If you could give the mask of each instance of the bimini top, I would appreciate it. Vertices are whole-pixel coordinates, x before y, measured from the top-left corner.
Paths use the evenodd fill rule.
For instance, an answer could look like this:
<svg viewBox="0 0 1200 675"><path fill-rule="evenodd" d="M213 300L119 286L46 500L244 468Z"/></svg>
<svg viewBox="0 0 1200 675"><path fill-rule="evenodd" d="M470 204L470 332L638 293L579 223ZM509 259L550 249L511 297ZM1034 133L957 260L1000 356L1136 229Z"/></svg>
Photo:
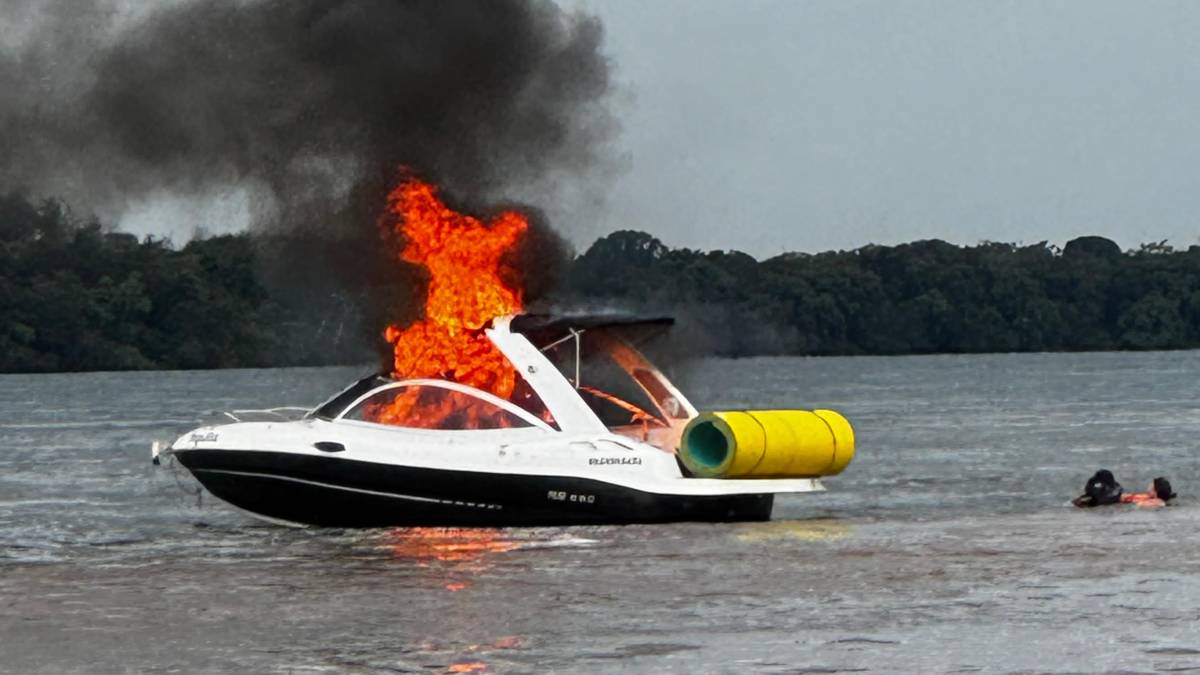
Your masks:
<svg viewBox="0 0 1200 675"><path fill-rule="evenodd" d="M667 330L676 323L673 317L650 317L627 314L520 314L512 317L508 327L511 332L524 334L535 344L576 331L582 331L592 329L617 329L629 337L636 337L637 341L651 337Z"/></svg>

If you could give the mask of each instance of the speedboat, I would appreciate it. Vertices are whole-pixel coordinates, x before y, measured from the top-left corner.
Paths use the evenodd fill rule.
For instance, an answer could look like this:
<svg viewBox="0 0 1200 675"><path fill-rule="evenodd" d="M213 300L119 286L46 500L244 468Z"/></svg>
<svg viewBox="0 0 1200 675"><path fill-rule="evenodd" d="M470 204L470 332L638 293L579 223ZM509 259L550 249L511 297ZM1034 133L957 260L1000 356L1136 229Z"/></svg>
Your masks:
<svg viewBox="0 0 1200 675"><path fill-rule="evenodd" d="M776 494L823 491L818 469L803 469L805 475L741 473L744 477L703 477L705 470L729 461L741 427L704 417L637 346L672 325L669 318L520 314L492 319L481 331L518 376L512 396L505 398L461 382L434 378L398 379L385 375L366 376L296 419L239 421L197 428L154 450L156 464L173 457L216 497L254 515L288 523L343 527L404 526L514 526L768 520ZM842 433L836 472L853 456L853 439ZM692 462L681 452L687 432L699 421ZM768 430L770 422L746 422ZM407 415L394 415L400 405Z"/></svg>

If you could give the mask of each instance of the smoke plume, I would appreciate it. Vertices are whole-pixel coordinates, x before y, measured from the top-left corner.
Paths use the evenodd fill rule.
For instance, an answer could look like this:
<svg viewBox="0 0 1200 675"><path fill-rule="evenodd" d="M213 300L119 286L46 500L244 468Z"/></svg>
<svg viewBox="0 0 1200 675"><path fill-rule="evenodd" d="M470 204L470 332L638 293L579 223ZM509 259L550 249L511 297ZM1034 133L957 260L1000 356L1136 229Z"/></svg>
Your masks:
<svg viewBox="0 0 1200 675"><path fill-rule="evenodd" d="M610 70L601 50L602 28L596 19L564 11L548 0L175 0L135 11L104 0L0 0L7 23L0 35L0 188L62 197L78 208L112 215L155 196L242 195L257 230L280 238L272 250L275 279L332 275L341 290L378 300L389 292L371 290L404 282L381 257L376 221L401 166L440 185L450 199L485 205L557 180L584 179L605 160L603 148L616 127L605 105Z"/></svg>

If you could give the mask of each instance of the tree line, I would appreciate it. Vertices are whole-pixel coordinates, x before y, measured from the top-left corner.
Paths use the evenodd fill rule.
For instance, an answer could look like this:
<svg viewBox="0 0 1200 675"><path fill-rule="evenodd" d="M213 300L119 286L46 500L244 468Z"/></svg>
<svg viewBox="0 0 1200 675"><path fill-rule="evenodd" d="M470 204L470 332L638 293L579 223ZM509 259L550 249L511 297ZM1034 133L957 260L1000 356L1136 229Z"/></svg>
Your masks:
<svg viewBox="0 0 1200 675"><path fill-rule="evenodd" d="M1090 236L1073 239L1060 249L1045 242L1029 245L987 242L974 246L957 246L936 239L893 246L868 245L854 250L814 254L787 253L760 262L742 252L672 249L643 232L621 231L601 239L572 263L569 286L577 299L639 306L645 309L672 308L700 329L717 352L729 355L766 354L826 355L1173 349L1200 347L1200 245L1178 251L1161 241L1124 252L1111 240Z"/></svg>
<svg viewBox="0 0 1200 675"><path fill-rule="evenodd" d="M760 261L742 252L672 249L645 232L623 231L606 236L569 261L550 305L681 315L687 334L703 336L706 350L725 355L787 354L806 355L1193 348L1200 345L1200 246L1176 251L1162 241L1125 252L1108 239L1081 236L1060 249L1045 242L1027 246L990 242L963 247L936 240L815 254L791 253ZM248 367L362 362L378 347L375 327L362 331L365 305L355 293L328 283L311 269L269 274L262 264L264 241L249 234L196 237L179 248L164 238L137 238L90 219L77 220L61 202L0 194L0 372Z"/></svg>

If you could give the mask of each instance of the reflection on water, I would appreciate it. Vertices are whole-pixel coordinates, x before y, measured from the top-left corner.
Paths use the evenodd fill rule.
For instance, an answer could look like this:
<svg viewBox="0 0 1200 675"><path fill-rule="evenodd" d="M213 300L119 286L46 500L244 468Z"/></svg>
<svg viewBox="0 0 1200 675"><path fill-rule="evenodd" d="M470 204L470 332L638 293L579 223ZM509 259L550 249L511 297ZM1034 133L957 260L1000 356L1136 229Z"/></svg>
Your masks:
<svg viewBox="0 0 1200 675"><path fill-rule="evenodd" d="M413 527L409 528L398 528L387 531L384 546L397 560L410 561L421 567L427 567L433 564L448 564L445 571L449 577L441 582L444 589L453 593L469 589L474 583L474 578L491 567L489 558L494 555L512 551L521 547L521 543L506 535L506 530L475 528Z"/></svg>
<svg viewBox="0 0 1200 675"><path fill-rule="evenodd" d="M444 672L453 673L485 673L492 672L496 668L495 664L482 660L483 656L488 655L492 652L521 649L526 643L525 639L515 636L505 636L484 644L469 644L457 650L458 654L446 668ZM433 652L439 651L434 645L426 645L428 651Z"/></svg>
<svg viewBox="0 0 1200 675"><path fill-rule="evenodd" d="M757 523L738 524L735 535L739 541L750 543L766 542L784 539L804 541L835 541L847 537L852 531L852 525L835 519L826 518L822 519L796 520L780 520Z"/></svg>
<svg viewBox="0 0 1200 675"><path fill-rule="evenodd" d="M396 558L413 560L420 564L427 564L431 561L448 562L483 562L488 555L508 552L520 548L520 543L506 536L503 530L476 528L415 527L411 528L399 528L389 531L386 546Z"/></svg>
<svg viewBox="0 0 1200 675"><path fill-rule="evenodd" d="M485 653L497 650L513 650L522 648L526 641L522 638L515 636L506 636L486 644L470 644L463 651L468 654ZM492 672L494 666L474 656L470 657L463 657L448 666L447 673L483 673Z"/></svg>

